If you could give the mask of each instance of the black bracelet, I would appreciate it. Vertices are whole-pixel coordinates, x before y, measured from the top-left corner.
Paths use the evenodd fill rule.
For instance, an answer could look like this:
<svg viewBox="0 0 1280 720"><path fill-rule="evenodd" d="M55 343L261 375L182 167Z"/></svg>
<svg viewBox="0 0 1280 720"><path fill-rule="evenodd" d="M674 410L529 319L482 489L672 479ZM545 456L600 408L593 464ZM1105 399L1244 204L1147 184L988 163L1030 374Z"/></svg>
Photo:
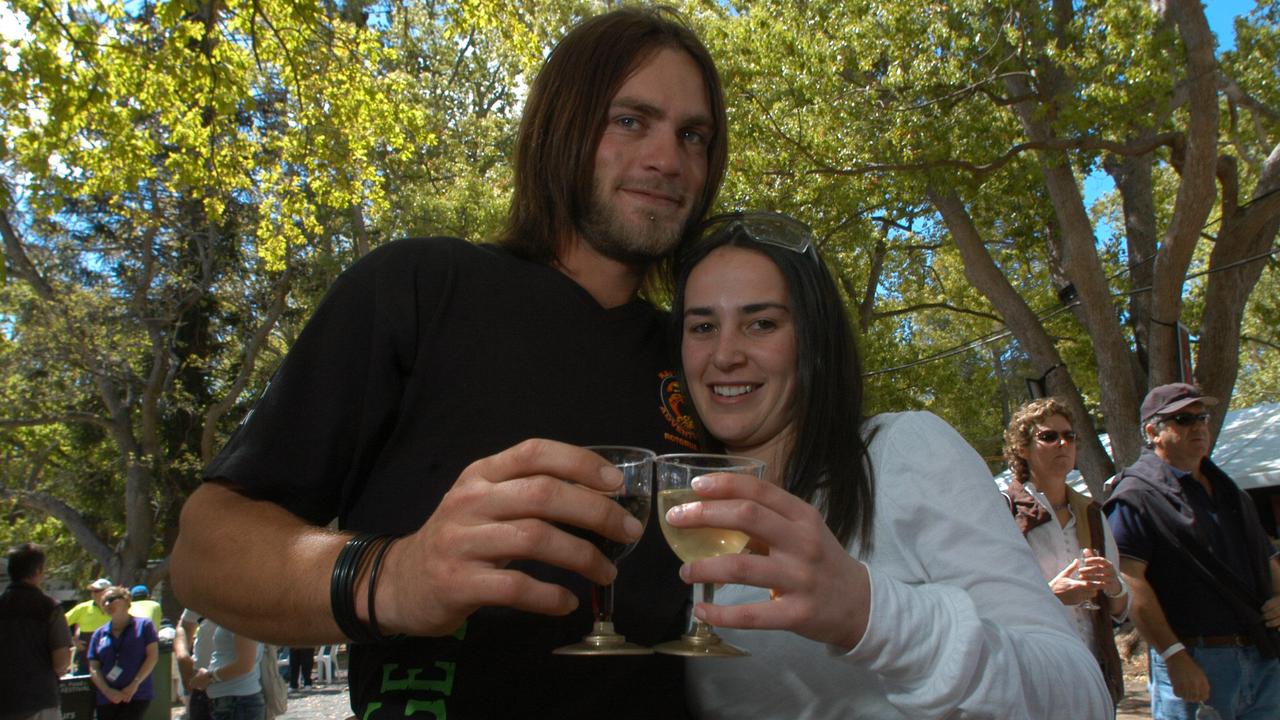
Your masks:
<svg viewBox="0 0 1280 720"><path fill-rule="evenodd" d="M379 570L385 555L390 546L401 538L394 536L386 537L378 548L374 557L370 573L367 595L368 629L376 641L383 642L402 639L402 635L389 636L383 635L379 627L376 616L375 597Z"/></svg>
<svg viewBox="0 0 1280 720"><path fill-rule="evenodd" d="M365 558L375 542L388 536L369 533L365 533L356 536L347 541L336 560L331 579L331 606L336 624L348 638L357 643L375 642L377 638L359 620L355 610L354 592Z"/></svg>

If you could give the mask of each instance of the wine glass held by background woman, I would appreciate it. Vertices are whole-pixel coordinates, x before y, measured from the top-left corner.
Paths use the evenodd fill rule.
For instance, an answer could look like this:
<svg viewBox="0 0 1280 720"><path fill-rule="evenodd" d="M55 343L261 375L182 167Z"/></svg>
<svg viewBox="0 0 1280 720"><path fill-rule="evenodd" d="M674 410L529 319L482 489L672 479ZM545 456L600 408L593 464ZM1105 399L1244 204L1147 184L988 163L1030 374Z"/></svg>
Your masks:
<svg viewBox="0 0 1280 720"><path fill-rule="evenodd" d="M841 298L804 225L782 214L752 213L715 217L678 263L673 315L680 337L684 385L695 406L709 448L765 460L765 479L723 474L704 477L694 486L702 500L673 508L667 519L674 526L735 528L751 535L753 553L718 557L685 564L680 573L687 582L723 583L715 604L697 603L693 613L715 625L726 640L752 653L733 662L689 661L690 702L702 717L813 718L1027 717L1040 719L1105 717L1112 709L1098 666L1068 625L1017 531L983 461L949 425L929 413L913 412L863 418L860 364Z"/></svg>
<svg viewBox="0 0 1280 720"><path fill-rule="evenodd" d="M1077 446L1073 415L1064 400L1051 397L1031 401L1014 413L1005 431L1003 453L1013 476L1006 495L1017 525L1032 550L1042 574L1073 628L1097 658L1114 701L1123 697L1123 672L1114 639L1113 624L1126 620L1132 598L1116 569L1119 559L1117 547L1099 505L1069 487L1066 476L1075 467Z"/></svg>

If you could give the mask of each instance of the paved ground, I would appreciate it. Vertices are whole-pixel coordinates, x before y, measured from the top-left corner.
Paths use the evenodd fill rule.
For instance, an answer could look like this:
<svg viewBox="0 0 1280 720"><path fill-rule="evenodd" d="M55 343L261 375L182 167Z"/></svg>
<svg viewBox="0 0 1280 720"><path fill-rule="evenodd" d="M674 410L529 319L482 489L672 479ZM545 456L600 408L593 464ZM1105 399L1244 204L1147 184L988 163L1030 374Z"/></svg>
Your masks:
<svg viewBox="0 0 1280 720"><path fill-rule="evenodd" d="M351 716L345 673L340 673L332 684L317 684L312 687L290 692L287 711L275 720L345 720ZM181 704L173 707L172 720L181 720L185 708Z"/></svg>

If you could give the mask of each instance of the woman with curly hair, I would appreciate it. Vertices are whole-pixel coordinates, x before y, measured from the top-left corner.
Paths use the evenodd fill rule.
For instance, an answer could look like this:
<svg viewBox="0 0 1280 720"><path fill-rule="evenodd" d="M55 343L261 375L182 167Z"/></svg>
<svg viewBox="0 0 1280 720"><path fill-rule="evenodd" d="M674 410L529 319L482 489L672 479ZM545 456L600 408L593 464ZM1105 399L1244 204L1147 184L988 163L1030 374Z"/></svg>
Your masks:
<svg viewBox="0 0 1280 720"><path fill-rule="evenodd" d="M1132 598L1116 569L1119 559L1115 541L1097 503L1069 487L1065 478L1075 466L1077 446L1072 413L1063 400L1051 397L1031 401L1015 412L1004 434L1003 455L1014 475L1006 494L1016 522L1035 555L1043 576L1078 634L1098 659L1115 702L1123 696L1123 679L1112 626L1126 620Z"/></svg>

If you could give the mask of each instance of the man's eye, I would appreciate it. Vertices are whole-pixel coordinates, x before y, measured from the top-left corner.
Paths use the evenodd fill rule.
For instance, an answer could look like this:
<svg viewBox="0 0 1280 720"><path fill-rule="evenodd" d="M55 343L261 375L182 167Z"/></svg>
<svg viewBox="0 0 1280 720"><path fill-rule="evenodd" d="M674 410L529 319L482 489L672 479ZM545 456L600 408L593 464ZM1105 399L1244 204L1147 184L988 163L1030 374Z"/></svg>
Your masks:
<svg viewBox="0 0 1280 720"><path fill-rule="evenodd" d="M682 139L690 144L705 145L707 142L706 136L701 132L693 130L684 130L681 134Z"/></svg>
<svg viewBox="0 0 1280 720"><path fill-rule="evenodd" d="M691 334L705 334L714 330L714 325L706 322L692 324L687 328L687 332Z"/></svg>
<svg viewBox="0 0 1280 720"><path fill-rule="evenodd" d="M625 116L620 118L616 121L619 126L629 129L634 128L639 126L639 121L637 118L629 116Z"/></svg>

